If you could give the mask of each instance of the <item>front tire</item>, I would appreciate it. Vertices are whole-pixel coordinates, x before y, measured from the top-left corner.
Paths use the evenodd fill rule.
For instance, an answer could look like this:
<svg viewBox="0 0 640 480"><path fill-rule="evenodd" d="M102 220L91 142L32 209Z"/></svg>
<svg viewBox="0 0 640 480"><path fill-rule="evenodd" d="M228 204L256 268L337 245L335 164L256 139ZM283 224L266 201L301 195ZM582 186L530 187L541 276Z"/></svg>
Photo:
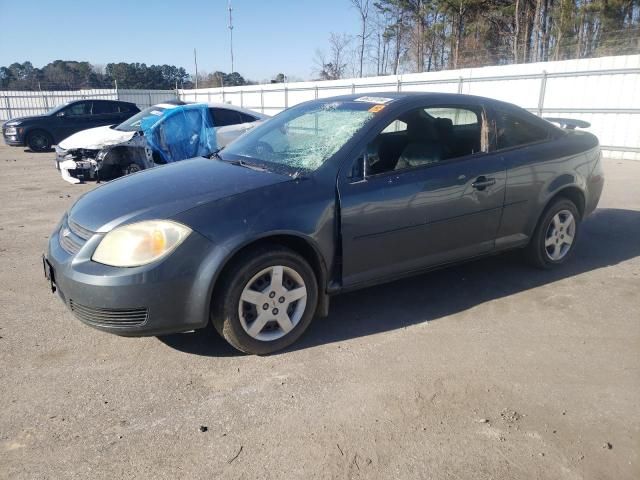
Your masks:
<svg viewBox="0 0 640 480"><path fill-rule="evenodd" d="M26 141L27 145L31 151L36 152L46 152L50 150L53 142L53 140L50 134L43 130L34 130L27 135Z"/></svg>
<svg viewBox="0 0 640 480"><path fill-rule="evenodd" d="M550 269L563 264L572 256L579 234L581 217L576 206L570 199L560 197L549 205L542 215L535 230L530 242L524 251L529 263L539 268Z"/></svg>
<svg viewBox="0 0 640 480"><path fill-rule="evenodd" d="M234 261L220 280L212 305L212 322L217 331L235 348L245 353L264 355L283 349L295 342L304 332L312 321L317 307L318 297L318 285L314 272L305 259L292 250L276 245L272 245L251 251Z"/></svg>

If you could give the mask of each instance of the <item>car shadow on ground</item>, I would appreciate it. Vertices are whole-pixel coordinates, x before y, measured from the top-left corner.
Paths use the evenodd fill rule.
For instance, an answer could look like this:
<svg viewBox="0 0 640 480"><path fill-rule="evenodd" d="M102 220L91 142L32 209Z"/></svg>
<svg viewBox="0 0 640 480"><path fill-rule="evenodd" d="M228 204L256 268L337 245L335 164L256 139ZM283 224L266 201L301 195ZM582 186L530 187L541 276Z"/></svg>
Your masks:
<svg viewBox="0 0 640 480"><path fill-rule="evenodd" d="M640 211L602 208L597 210L585 220L573 258L565 266L549 271L536 269L524 264L519 251L502 254L338 296L332 298L329 317L315 320L300 340L285 351L296 350L397 329L446 317L492 300L508 296L597 269L610 266L640 256ZM169 346L187 353L209 356L227 356L239 354L210 329L188 334L167 335L159 339Z"/></svg>
<svg viewBox="0 0 640 480"><path fill-rule="evenodd" d="M51 153L55 151L55 149L56 148L52 147L46 150L39 150L41 151L32 150L29 148L27 147L23 149L24 154L25 153L34 153L38 154L43 153Z"/></svg>

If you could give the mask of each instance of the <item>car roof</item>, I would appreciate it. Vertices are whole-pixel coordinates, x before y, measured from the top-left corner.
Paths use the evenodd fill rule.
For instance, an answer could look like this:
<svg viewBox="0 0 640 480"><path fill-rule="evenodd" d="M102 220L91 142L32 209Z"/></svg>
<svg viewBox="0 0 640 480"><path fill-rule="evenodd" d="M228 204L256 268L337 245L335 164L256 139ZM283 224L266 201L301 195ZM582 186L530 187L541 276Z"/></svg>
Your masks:
<svg viewBox="0 0 640 480"><path fill-rule="evenodd" d="M67 105L74 104L76 103L89 101L108 102L112 102L133 105L135 105L135 103L121 100L114 99L100 98L87 98L83 99L78 99L69 101L64 104Z"/></svg>
<svg viewBox="0 0 640 480"><path fill-rule="evenodd" d="M358 94L351 94L317 99L307 102L354 101L360 99L374 103L402 104L406 105L416 101L423 102L429 102L445 104L450 102L453 103L463 103L467 101L472 104L480 103L486 105L497 107L524 115L531 119L541 120L540 118L527 110L514 104L491 98L473 95L454 93L432 92L412 92L408 91L398 92L369 92Z"/></svg>
<svg viewBox="0 0 640 480"><path fill-rule="evenodd" d="M232 110L248 114L254 116L262 117L267 119L267 116L259 112L241 107L227 103L211 102L206 103L209 108L218 108Z"/></svg>
<svg viewBox="0 0 640 480"><path fill-rule="evenodd" d="M153 105L161 107L164 105L178 106L191 105L205 105L209 108L218 108L232 110L250 115L262 119L266 119L270 117L265 114L259 112L234 105L226 103L212 102L196 102L188 101L170 100Z"/></svg>
<svg viewBox="0 0 640 480"><path fill-rule="evenodd" d="M376 92L357 93L317 99L320 101L331 101L335 100L352 101L365 98L370 99L373 103L374 99L385 100L393 102L401 100L421 100L439 102L458 102L466 100L475 102L479 101L504 103L487 97L455 93L431 92L413 92L407 91L399 92L382 91Z"/></svg>

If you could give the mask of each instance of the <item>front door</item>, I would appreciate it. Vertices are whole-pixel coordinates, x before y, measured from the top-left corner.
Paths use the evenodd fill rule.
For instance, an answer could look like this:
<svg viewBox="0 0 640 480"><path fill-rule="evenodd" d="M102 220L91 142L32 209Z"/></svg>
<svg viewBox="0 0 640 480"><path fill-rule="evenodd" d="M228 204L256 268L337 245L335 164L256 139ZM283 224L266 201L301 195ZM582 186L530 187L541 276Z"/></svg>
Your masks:
<svg viewBox="0 0 640 480"><path fill-rule="evenodd" d="M56 121L55 136L58 142L79 131L98 126L93 123L92 110L92 101L79 101L70 105L57 114Z"/></svg>
<svg viewBox="0 0 640 480"><path fill-rule="evenodd" d="M506 173L501 157L487 152L484 123L486 118L480 105L422 107L402 114L369 143L361 161L366 162L365 174L341 175L339 182L343 260L343 285L348 286L380 280L441 264L489 252L493 249L503 207Z"/></svg>

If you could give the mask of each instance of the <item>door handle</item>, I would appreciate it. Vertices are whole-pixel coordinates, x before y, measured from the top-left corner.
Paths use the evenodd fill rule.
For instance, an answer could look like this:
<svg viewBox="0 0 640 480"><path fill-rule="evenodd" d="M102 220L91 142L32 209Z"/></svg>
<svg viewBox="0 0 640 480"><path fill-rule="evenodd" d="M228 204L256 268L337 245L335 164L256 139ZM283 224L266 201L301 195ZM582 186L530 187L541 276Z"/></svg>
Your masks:
<svg viewBox="0 0 640 480"><path fill-rule="evenodd" d="M478 190L484 190L486 187L494 185L496 183L496 179L494 178L488 178L484 176L479 176L471 185L472 187Z"/></svg>

